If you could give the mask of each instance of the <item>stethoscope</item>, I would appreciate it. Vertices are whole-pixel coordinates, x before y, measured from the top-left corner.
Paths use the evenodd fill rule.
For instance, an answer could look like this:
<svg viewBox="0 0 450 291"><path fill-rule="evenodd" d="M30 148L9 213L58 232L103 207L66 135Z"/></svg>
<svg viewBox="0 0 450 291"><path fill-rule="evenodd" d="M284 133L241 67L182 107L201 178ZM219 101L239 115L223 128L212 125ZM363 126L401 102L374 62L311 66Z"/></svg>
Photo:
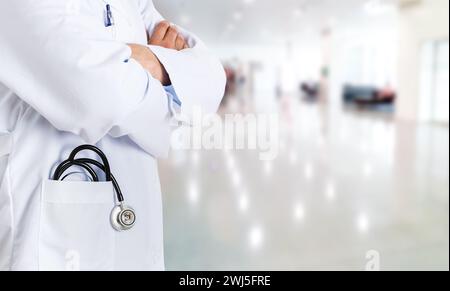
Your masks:
<svg viewBox="0 0 450 291"><path fill-rule="evenodd" d="M100 180L92 165L103 171L107 182L112 182L117 198L117 204L112 210L110 218L113 228L118 231L123 231L131 229L136 224L136 214L133 208L125 205L123 195L117 180L111 172L109 162L105 154L98 148L92 145L82 145L72 151L68 159L59 164L54 173L53 180L58 181L64 181L67 177L71 175L70 173L64 176L64 173L72 167L80 167L86 171L93 182L99 182ZM83 151L91 151L97 154L102 159L102 164L96 160L87 158L76 158L77 154Z"/></svg>

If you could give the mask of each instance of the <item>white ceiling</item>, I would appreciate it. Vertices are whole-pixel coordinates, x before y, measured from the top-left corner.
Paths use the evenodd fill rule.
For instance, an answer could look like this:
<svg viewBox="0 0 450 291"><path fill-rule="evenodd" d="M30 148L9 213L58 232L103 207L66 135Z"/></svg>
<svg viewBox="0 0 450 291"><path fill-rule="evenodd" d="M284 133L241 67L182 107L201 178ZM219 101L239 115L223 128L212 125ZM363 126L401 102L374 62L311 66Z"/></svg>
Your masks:
<svg viewBox="0 0 450 291"><path fill-rule="evenodd" d="M392 15L393 9L384 10L387 6L375 5L368 9L368 2L383 3L390 4L392 9L394 0L154 0L155 6L167 19L191 30L208 42L221 43L257 43L289 40L308 33L318 34L325 27L330 25L335 26L353 28L367 23L380 21L380 17L384 17L388 14Z"/></svg>

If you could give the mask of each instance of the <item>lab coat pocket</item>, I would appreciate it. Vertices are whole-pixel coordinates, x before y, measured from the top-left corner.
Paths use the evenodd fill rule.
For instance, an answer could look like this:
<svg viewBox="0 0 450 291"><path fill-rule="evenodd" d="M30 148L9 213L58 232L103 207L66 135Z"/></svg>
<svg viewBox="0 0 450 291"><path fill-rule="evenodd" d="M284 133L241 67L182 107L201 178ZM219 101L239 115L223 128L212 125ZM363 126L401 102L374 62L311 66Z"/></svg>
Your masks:
<svg viewBox="0 0 450 291"><path fill-rule="evenodd" d="M65 182L44 180L42 186L39 250L39 270L112 270L114 266L115 238L115 233L110 223L110 215L114 202L114 192L112 182Z"/></svg>

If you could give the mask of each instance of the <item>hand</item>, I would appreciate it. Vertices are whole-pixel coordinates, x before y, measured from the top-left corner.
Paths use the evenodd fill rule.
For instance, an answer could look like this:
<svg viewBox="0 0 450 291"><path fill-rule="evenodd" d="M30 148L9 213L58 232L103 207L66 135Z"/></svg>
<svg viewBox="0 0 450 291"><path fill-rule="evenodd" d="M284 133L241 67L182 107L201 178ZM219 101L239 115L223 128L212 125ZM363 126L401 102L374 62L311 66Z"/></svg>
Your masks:
<svg viewBox="0 0 450 291"><path fill-rule="evenodd" d="M160 46L165 48L172 49L179 51L189 48L184 37L180 34L176 28L167 21L163 21L157 24L151 36L149 36L148 44L151 45Z"/></svg>
<svg viewBox="0 0 450 291"><path fill-rule="evenodd" d="M127 44L131 49L132 53L131 58L132 58L142 65L142 67L148 71L152 76L154 78L160 81L162 85L167 86L171 84L171 82L167 72L154 53L147 47L142 45L136 44Z"/></svg>

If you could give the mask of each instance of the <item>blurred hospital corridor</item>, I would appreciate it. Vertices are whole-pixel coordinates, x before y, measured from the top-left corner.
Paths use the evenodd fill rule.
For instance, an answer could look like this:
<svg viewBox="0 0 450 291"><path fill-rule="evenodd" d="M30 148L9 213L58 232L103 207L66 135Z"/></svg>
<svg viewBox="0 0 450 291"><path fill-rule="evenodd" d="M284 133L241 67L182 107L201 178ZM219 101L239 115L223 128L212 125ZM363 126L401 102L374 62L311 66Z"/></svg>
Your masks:
<svg viewBox="0 0 450 291"><path fill-rule="evenodd" d="M220 1L194 0L154 0L155 4L164 16L200 36L221 59L227 75L226 94L218 114L274 114L279 117L278 155L271 161L260 160L258 150L195 150L172 150L169 159L159 162L163 196L166 268L172 270L449 270L449 63L448 24L449 2L445 0L234 0Z"/></svg>

